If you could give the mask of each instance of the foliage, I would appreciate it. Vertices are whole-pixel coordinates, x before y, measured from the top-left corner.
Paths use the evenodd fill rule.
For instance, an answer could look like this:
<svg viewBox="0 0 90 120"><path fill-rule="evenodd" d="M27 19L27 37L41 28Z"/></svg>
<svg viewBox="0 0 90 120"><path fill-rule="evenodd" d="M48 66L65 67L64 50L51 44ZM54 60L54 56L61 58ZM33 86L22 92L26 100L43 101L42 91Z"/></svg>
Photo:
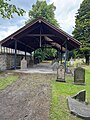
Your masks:
<svg viewBox="0 0 90 120"><path fill-rule="evenodd" d="M12 0L0 0L0 16L3 18L8 18L9 19L14 17L14 13L18 14L18 16L24 16L22 15L26 12L22 9L20 8L17 8L15 5L8 3Z"/></svg>
<svg viewBox="0 0 90 120"><path fill-rule="evenodd" d="M80 10L79 8L78 12L76 16L76 19L75 24L76 22L75 28L73 32L74 37L81 42L82 42L83 46L82 44L82 49L81 47L79 54L81 51L81 55L83 53L87 59L87 56L89 59L90 51L90 44L88 44L88 42L90 39L90 0L84 0L80 6ZM86 61L87 63L87 60Z"/></svg>
<svg viewBox="0 0 90 120"><path fill-rule="evenodd" d="M40 48L36 50L34 56L34 57L39 59L41 61L47 59L51 59L55 57L56 55L56 50L52 48Z"/></svg>
<svg viewBox="0 0 90 120"><path fill-rule="evenodd" d="M45 52L44 54L41 48L40 48L36 50L34 56L36 58L40 60L40 61L44 60L46 55L45 56Z"/></svg>
<svg viewBox="0 0 90 120"><path fill-rule="evenodd" d="M86 98L89 103L90 101L90 91L89 93L90 89L90 79L89 81L90 75L90 70L87 70L85 71L86 75L86 85L84 86L78 85L74 85L73 82L73 80L74 82L73 77L67 75L66 79L67 83L61 83L54 81L52 81L52 101L50 111L50 120L82 120L82 119L75 116L71 114L70 114L67 104L67 98L68 96L72 96L76 94L78 92L84 89L86 90L86 96L87 94Z"/></svg>
<svg viewBox="0 0 90 120"><path fill-rule="evenodd" d="M0 90L4 89L8 86L12 84L13 82L17 80L18 76L8 76L4 78L0 78Z"/></svg>
<svg viewBox="0 0 90 120"><path fill-rule="evenodd" d="M54 25L58 27L59 27L59 25L56 19L55 20L55 15L54 10L55 12L56 8L53 3L48 5L45 0L43 1L41 1L37 0L36 4L33 4L32 6L32 10L29 11L29 15L30 19L25 23L28 23L33 20L39 17L42 17L49 22Z"/></svg>

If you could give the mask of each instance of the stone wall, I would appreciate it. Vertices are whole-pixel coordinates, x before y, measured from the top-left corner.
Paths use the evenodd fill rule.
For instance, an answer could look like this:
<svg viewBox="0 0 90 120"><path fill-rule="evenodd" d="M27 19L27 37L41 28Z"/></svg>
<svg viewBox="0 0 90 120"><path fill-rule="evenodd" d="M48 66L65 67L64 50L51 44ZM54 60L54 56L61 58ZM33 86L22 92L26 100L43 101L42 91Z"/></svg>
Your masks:
<svg viewBox="0 0 90 120"><path fill-rule="evenodd" d="M14 67L14 54L5 53L1 53L0 56L0 70L13 69ZM20 65L22 58L23 60L24 55L17 55L17 64L16 62L17 68L20 68L21 65ZM30 56L28 55L26 57L28 67L30 64Z"/></svg>
<svg viewBox="0 0 90 120"><path fill-rule="evenodd" d="M6 70L6 54L0 54L0 70Z"/></svg>

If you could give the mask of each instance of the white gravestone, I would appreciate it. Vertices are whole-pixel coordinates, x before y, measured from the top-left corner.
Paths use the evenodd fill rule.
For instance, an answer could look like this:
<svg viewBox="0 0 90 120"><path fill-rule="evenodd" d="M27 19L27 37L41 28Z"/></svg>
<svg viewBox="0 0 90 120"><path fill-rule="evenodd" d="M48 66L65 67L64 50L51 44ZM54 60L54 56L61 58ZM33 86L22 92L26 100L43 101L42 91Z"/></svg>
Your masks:
<svg viewBox="0 0 90 120"><path fill-rule="evenodd" d="M24 57L21 61L21 69L27 69L27 62Z"/></svg>
<svg viewBox="0 0 90 120"><path fill-rule="evenodd" d="M74 65L74 61L71 57L70 61L70 65Z"/></svg>

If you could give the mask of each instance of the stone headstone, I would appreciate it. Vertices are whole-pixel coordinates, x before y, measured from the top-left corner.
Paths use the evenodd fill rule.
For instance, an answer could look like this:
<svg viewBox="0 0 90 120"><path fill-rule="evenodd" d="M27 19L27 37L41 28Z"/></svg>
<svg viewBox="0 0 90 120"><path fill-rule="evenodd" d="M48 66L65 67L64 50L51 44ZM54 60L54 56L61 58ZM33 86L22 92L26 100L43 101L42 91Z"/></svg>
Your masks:
<svg viewBox="0 0 90 120"><path fill-rule="evenodd" d="M85 102L86 96L86 90L81 90L81 91L77 93L77 94L72 97L73 98L81 102Z"/></svg>
<svg viewBox="0 0 90 120"><path fill-rule="evenodd" d="M74 59L72 57L70 60L70 65L74 65Z"/></svg>
<svg viewBox="0 0 90 120"><path fill-rule="evenodd" d="M24 57L21 61L21 69L27 69L27 62Z"/></svg>
<svg viewBox="0 0 90 120"><path fill-rule="evenodd" d="M68 66L66 69L66 73L68 74L72 74L72 72L70 68Z"/></svg>
<svg viewBox="0 0 90 120"><path fill-rule="evenodd" d="M85 84L85 69L84 69L80 67L79 67L75 69L74 72L74 83L77 84Z"/></svg>
<svg viewBox="0 0 90 120"><path fill-rule="evenodd" d="M64 82L65 82L65 69L64 65L59 65L58 69L57 70L57 80L55 81Z"/></svg>

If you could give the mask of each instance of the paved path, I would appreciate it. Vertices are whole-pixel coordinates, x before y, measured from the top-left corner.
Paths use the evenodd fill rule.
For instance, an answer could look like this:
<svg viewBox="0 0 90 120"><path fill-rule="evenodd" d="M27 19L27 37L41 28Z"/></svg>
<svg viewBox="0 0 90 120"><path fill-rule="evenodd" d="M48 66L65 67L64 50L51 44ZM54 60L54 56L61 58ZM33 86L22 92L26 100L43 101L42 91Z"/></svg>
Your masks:
<svg viewBox="0 0 90 120"><path fill-rule="evenodd" d="M4 90L0 92L0 120L49 120L49 111L50 107L51 93L51 89L50 84L52 79L53 81L56 77L55 75L49 74L24 74L18 73L19 75L19 80L18 80L13 84Z"/></svg>
<svg viewBox="0 0 90 120"><path fill-rule="evenodd" d="M14 71L17 72L22 73L20 72L25 73L40 73L47 74L45 73L50 74L48 73L52 74L56 74L57 72L56 68L53 72L52 65L49 63L42 63L38 64L33 66L33 67L25 69L19 69Z"/></svg>

